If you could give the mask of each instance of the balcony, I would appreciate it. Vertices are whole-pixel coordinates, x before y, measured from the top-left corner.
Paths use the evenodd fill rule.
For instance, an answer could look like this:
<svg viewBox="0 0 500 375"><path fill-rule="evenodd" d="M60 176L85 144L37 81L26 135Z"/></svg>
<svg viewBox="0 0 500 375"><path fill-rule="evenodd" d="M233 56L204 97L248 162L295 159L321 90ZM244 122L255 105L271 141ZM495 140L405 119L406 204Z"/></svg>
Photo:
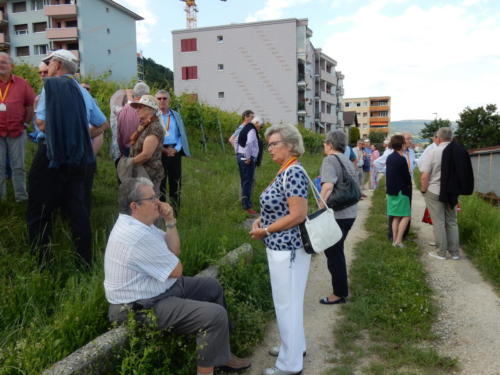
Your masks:
<svg viewBox="0 0 500 375"><path fill-rule="evenodd" d="M77 9L76 4L63 4L59 5L48 5L44 7L44 12L47 17L58 18L76 17L77 15Z"/></svg>
<svg viewBox="0 0 500 375"><path fill-rule="evenodd" d="M56 40L73 39L77 39L78 37L78 28L76 27L66 27L64 28L47 28L46 31L46 37L49 39Z"/></svg>
<svg viewBox="0 0 500 375"><path fill-rule="evenodd" d="M8 24L8 20L6 16L5 16L3 11L0 11L0 25L4 25Z"/></svg>
<svg viewBox="0 0 500 375"><path fill-rule="evenodd" d="M387 105L370 105L369 109L371 110L369 111L389 111L390 107Z"/></svg>
<svg viewBox="0 0 500 375"><path fill-rule="evenodd" d="M4 33L0 33L0 51L5 51L9 49L9 47L10 43L8 42L5 34Z"/></svg>

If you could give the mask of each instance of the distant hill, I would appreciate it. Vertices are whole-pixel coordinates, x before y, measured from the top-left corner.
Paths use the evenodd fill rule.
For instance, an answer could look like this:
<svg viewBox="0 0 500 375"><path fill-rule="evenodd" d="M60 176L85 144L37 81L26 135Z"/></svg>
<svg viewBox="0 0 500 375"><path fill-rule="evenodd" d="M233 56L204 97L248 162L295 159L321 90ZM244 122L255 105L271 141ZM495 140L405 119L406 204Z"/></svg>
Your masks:
<svg viewBox="0 0 500 375"><path fill-rule="evenodd" d="M416 143L423 143L423 142L427 143L429 141L420 138L420 131L424 128L425 124L430 122L433 120L403 120L399 121L391 121L389 125L389 129L390 133L403 132L407 132L413 135L413 141Z"/></svg>

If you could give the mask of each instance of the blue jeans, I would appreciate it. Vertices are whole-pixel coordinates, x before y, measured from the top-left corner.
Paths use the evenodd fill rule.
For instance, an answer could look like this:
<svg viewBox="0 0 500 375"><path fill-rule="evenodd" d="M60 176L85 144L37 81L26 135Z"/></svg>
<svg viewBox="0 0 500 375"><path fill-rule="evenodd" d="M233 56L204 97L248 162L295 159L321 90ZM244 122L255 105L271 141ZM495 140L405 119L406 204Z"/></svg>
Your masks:
<svg viewBox="0 0 500 375"><path fill-rule="evenodd" d="M242 203L243 209L249 209L252 207L251 198L252 188L255 170L255 161L252 160L248 165L241 158L245 156L241 154L237 154L241 185Z"/></svg>

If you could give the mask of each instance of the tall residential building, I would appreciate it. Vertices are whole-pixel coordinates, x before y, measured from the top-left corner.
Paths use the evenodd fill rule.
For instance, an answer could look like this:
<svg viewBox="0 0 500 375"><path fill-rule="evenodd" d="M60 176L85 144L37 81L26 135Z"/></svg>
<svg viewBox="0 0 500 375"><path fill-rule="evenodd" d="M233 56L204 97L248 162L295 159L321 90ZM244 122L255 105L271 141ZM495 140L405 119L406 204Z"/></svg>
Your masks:
<svg viewBox="0 0 500 375"><path fill-rule="evenodd" d="M80 60L80 71L82 75L97 75L108 73L111 79L119 81L127 81L136 76L137 72L136 45L136 27L135 22L144 18L111 0L0 0L0 50L10 53L14 61L37 65L50 52L61 48L71 50Z"/></svg>
<svg viewBox="0 0 500 375"><path fill-rule="evenodd" d="M242 112L247 109L251 109L265 120L274 123L304 124L306 128L322 132L337 128L343 128L343 118L339 100L343 94L343 75L335 69L337 62L313 46L310 40L312 32L308 27L308 19L284 19L279 20L179 30L173 31L174 85L176 94L188 93L194 95L201 101L228 111Z"/></svg>
<svg viewBox="0 0 500 375"><path fill-rule="evenodd" d="M391 97L389 96L381 96L379 97L351 98L344 98L342 101L343 110L348 111L355 111L357 115L361 137L364 138L368 137L370 132L382 132L387 134L389 132Z"/></svg>

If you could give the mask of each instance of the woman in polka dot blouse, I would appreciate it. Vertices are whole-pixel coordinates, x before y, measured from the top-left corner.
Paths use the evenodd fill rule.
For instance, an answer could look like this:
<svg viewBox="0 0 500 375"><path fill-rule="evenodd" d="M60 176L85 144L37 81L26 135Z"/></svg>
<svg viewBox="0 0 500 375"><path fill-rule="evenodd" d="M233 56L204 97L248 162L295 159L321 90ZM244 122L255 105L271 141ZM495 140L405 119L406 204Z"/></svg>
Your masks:
<svg viewBox="0 0 500 375"><path fill-rule="evenodd" d="M304 153L303 139L296 127L287 125L275 125L266 130L265 136L268 143L268 150L273 160L281 166L276 176L260 196L261 216L254 221L250 235L255 239L263 239L266 247L273 298L281 342L280 346L272 348L268 353L278 357L274 368L265 369L263 375L272 375L299 374L303 368L303 354L306 350L306 346L303 323L303 303L311 256L304 251L298 225L306 219L307 210L308 179L304 171L298 164L298 157Z"/></svg>

